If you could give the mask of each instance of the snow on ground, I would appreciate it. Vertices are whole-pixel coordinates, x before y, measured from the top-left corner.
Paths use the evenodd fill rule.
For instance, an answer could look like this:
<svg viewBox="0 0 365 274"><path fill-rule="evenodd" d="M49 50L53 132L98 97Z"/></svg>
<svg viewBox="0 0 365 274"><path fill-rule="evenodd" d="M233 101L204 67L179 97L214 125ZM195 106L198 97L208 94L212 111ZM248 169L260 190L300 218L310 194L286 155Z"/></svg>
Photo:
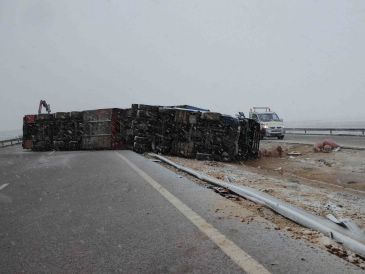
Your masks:
<svg viewBox="0 0 365 274"><path fill-rule="evenodd" d="M178 163L202 172L219 179L229 182L251 187L264 192L307 210L317 215L324 216L331 214L339 218L350 219L357 223L361 227L365 228L365 192L359 189L359 185L362 190L364 182L359 180L355 181L350 178L364 179L363 161L355 160L358 156L356 151L343 151L341 152L333 152L328 154L318 153L309 154L295 158L284 156L281 158L263 159L247 163L225 163L206 161L200 161L175 157L168 157L172 160ZM329 181L320 181L321 176L335 177L337 173L341 180ZM310 172L303 175L299 171L301 166L304 170L309 168L315 171L311 179ZM341 178L346 177L346 172L351 183L344 185ZM329 161L333 164L329 167L327 161ZM281 164L273 165L275 161ZM349 154L356 154L349 158ZM323 161L317 161L323 158Z"/></svg>

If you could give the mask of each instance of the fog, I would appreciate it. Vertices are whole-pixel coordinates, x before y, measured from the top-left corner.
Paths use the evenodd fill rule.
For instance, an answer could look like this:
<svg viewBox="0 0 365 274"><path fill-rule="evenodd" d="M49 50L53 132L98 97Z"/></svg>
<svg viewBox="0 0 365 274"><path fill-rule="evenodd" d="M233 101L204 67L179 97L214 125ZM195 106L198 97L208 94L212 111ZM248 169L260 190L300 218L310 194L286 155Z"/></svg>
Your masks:
<svg viewBox="0 0 365 274"><path fill-rule="evenodd" d="M189 104L229 114L241 111L248 113L251 106L271 106L285 121L323 120L332 121L365 120L365 52L365 1L316 1L312 0L294 1L221 1L211 0L189 1L164 1L160 0L138 1L80 1L0 0L0 130L21 128L23 114L37 113L39 99L46 99L53 111L64 111L111 107L127 107L132 103L140 103L166 105Z"/></svg>

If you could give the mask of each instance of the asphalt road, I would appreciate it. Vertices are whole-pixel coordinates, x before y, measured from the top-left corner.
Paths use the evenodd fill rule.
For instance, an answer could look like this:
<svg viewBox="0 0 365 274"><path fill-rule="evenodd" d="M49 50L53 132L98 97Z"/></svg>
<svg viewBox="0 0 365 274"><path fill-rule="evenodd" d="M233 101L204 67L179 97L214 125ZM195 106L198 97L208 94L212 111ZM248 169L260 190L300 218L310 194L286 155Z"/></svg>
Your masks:
<svg viewBox="0 0 365 274"><path fill-rule="evenodd" d="M284 140L277 140L273 138L265 138L264 142L267 141L282 142L293 143L314 144L324 139L331 139L335 141L341 146L351 148L356 148L365 149L365 137L357 136L349 136L327 135L314 135L294 134L286 134Z"/></svg>
<svg viewBox="0 0 365 274"><path fill-rule="evenodd" d="M37 153L24 151L18 146L0 149L0 273L214 273L243 273L247 270L263 267L273 273L363 273L360 269L329 253L300 240L291 239L285 232L275 230L269 222L258 219L248 223L215 209L236 210L236 215L247 216L255 214L220 196L211 190L169 170L154 162L130 151L51 152Z"/></svg>

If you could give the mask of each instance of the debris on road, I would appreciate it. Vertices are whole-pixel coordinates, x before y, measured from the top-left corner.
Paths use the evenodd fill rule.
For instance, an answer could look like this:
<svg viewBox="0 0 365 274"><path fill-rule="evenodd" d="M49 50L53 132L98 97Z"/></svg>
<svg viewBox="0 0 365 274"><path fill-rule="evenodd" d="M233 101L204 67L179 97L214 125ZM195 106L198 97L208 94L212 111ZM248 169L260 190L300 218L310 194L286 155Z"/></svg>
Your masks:
<svg viewBox="0 0 365 274"><path fill-rule="evenodd" d="M284 172L283 168L281 167L279 167L273 170L276 171L280 173L281 174L285 173Z"/></svg>
<svg viewBox="0 0 365 274"><path fill-rule="evenodd" d="M339 146L334 140L330 139L324 139L324 140L319 142L314 145L314 151L317 152L323 152L328 153L336 149L337 152L339 147Z"/></svg>
<svg viewBox="0 0 365 274"><path fill-rule="evenodd" d="M260 156L263 157L282 157L283 153L283 150L281 146L280 145L270 149L264 149L260 150Z"/></svg>
<svg viewBox="0 0 365 274"><path fill-rule="evenodd" d="M318 159L317 161L322 164L328 167L332 167L333 164L324 159Z"/></svg>
<svg viewBox="0 0 365 274"><path fill-rule="evenodd" d="M299 156L290 156L278 158L268 157L263 157L257 160L245 162L245 165L258 172L268 174L277 175L276 169L280 167L284 170L285 176L290 177L293 179L307 180L315 185L319 184L324 185L328 184L342 187L341 188L362 190L365 194L365 163L363 160L365 157L365 151L347 149L343 149L335 153L317 153L313 151L313 145L291 144L281 144L283 151L296 151L302 154ZM271 150L277 148L277 143L266 141L261 141L260 146L260 150L266 149Z"/></svg>
<svg viewBox="0 0 365 274"><path fill-rule="evenodd" d="M230 191L229 189L221 187L217 187L213 186L214 187L211 187L215 192L226 198L238 201L239 200L240 200L239 196L236 194Z"/></svg>
<svg viewBox="0 0 365 274"><path fill-rule="evenodd" d="M288 152L287 155L290 156L301 156L302 154L302 153L295 151L290 151L292 152Z"/></svg>

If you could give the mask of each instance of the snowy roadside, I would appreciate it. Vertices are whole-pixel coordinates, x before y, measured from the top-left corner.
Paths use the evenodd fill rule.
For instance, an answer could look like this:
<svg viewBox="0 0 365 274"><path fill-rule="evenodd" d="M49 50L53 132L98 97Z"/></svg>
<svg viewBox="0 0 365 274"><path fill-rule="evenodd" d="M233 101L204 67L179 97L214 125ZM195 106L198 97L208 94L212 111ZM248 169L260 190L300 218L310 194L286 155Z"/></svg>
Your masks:
<svg viewBox="0 0 365 274"><path fill-rule="evenodd" d="M175 157L166 157L177 163L204 173L218 179L237 184L251 187L260 191L266 192L275 197L302 208L314 214L325 217L327 214L331 214L340 219L351 219L361 227L365 229L365 195L349 192L344 189L340 189L333 187L320 185L316 187L312 185L307 185L304 180L288 178L283 177L279 179L271 176L257 173L251 171L244 165L238 164L204 161L200 161Z"/></svg>
<svg viewBox="0 0 365 274"><path fill-rule="evenodd" d="M339 186L327 184L326 188L321 185L317 186L307 185L299 180L278 178L250 171L251 167L240 164L226 163L207 161L200 161L170 156L166 158L180 165L221 180L239 185L247 186L269 194L305 210L315 215L324 216L331 214L335 216L339 219L350 219L364 229L364 204L362 201L365 194L359 193L354 190L349 189L345 191L339 190ZM280 230L294 239L303 240L320 247L337 256L362 268L365 269L365 259L336 242L321 233L299 225L294 222L289 220L260 204L255 203L240 197L231 192L218 187L213 187L194 177L184 173L171 166L161 162L165 167L173 170L177 173L188 177L192 180L207 187L212 188L221 195L229 199L252 212L250 216L243 217L241 221L247 223L260 221L261 217L274 224L276 230ZM220 218L239 218L239 214L226 207L222 208L217 205L215 212L220 212ZM269 225L266 229L270 229ZM350 192L355 191L355 194Z"/></svg>

